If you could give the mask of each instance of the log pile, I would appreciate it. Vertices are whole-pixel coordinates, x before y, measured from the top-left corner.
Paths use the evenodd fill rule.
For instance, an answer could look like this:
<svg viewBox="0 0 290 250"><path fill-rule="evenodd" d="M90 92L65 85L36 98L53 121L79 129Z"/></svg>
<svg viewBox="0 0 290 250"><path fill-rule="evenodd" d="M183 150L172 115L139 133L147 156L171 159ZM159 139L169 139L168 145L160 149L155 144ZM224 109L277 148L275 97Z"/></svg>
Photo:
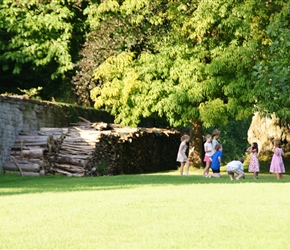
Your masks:
<svg viewBox="0 0 290 250"><path fill-rule="evenodd" d="M62 137L55 140L52 136L48 142L48 148L52 149L44 150L44 168L47 173L58 174L70 176L76 176L80 177L85 175L85 167L87 162L91 155L94 151L95 145L98 140L100 136L100 131L93 130L85 128L75 126L70 128L69 128L68 132Z"/></svg>
<svg viewBox="0 0 290 250"><path fill-rule="evenodd" d="M177 169L176 156L180 140L180 132L163 129L137 128L121 127L115 124L97 123L92 123L82 118L82 122L75 124L68 128L41 128L40 131L19 135L11 152L11 160L4 164L4 168L5 172L17 172L22 175L41 175L42 171L46 174L54 174L79 177L84 176L92 176L145 173Z"/></svg>
<svg viewBox="0 0 290 250"><path fill-rule="evenodd" d="M172 170L177 169L176 158L177 152L180 141L180 132L162 129L155 129L141 128L128 130L128 128L120 129L115 129L111 134L101 134L99 141L96 145L94 153L86 165L86 175L92 176L107 175L132 174L148 173Z"/></svg>
<svg viewBox="0 0 290 250"><path fill-rule="evenodd" d="M38 176L44 174L43 167L43 152L47 147L47 141L49 137L52 133L56 136L64 133L63 129L57 129L43 128L39 131L26 131L28 132L21 131L16 139L15 143L11 149L10 156L10 160L5 162L3 165L3 169L5 173L18 174L24 176Z"/></svg>

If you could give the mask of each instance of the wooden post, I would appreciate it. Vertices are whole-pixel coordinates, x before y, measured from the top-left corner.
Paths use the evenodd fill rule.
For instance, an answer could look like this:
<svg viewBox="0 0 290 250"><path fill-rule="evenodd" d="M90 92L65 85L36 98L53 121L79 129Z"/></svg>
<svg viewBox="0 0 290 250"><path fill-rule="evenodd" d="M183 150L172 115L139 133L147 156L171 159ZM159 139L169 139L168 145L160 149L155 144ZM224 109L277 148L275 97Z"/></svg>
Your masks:
<svg viewBox="0 0 290 250"><path fill-rule="evenodd" d="M11 157L12 159L18 168L20 172L22 177L23 177L23 173L21 168L18 164L16 160L12 155Z"/></svg>

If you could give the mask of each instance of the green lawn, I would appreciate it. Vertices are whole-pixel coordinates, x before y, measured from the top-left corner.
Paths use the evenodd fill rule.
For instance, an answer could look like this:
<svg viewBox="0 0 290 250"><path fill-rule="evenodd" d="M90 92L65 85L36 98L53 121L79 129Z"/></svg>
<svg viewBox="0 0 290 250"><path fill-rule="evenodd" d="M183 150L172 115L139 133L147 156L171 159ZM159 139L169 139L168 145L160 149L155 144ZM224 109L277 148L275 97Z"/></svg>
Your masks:
<svg viewBox="0 0 290 250"><path fill-rule="evenodd" d="M208 179L201 176L201 170L192 170L190 177L179 176L177 171L164 173L141 175L130 175L92 178L73 178L54 176L36 177L0 176L0 249L102 249L106 248L113 249L182 249L238 249L290 249L290 176L286 174L282 180L277 180L274 175L261 174L258 180L253 180L251 175L247 173L246 180L232 181L223 173L220 179Z"/></svg>

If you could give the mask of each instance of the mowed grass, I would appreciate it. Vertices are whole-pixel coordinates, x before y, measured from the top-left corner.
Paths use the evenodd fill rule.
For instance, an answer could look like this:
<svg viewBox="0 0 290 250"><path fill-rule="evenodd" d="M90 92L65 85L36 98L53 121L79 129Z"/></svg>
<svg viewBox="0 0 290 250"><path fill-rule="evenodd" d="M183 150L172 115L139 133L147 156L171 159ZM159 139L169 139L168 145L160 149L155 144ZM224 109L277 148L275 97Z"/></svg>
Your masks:
<svg viewBox="0 0 290 250"><path fill-rule="evenodd" d="M154 249L290 249L290 176L286 174L282 180L277 180L274 175L266 174L260 174L258 180L253 180L251 174L247 174L246 180L230 181L225 172L220 179L208 179L201 176L201 170L192 170L190 177L179 176L178 171L163 173L140 175L129 175L89 178L73 178L54 176L36 177L0 176L0 249L7 249Z"/></svg>

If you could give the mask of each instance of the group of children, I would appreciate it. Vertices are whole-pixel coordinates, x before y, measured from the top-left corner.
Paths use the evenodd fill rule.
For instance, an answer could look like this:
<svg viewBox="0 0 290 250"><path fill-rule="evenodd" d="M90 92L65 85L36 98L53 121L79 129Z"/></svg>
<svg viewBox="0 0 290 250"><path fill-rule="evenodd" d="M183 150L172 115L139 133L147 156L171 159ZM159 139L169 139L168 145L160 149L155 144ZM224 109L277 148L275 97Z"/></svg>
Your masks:
<svg viewBox="0 0 290 250"><path fill-rule="evenodd" d="M210 178L213 177L219 178L220 176L220 170L222 154L222 146L218 141L220 134L220 133L216 128L211 135L206 135L205 140L206 138L206 142L204 144L204 150L205 152L204 161L206 165L203 172L203 176ZM208 174L211 167L213 173L212 175Z"/></svg>
<svg viewBox="0 0 290 250"><path fill-rule="evenodd" d="M206 135L205 137L204 150L205 154L204 159L205 164L206 164L202 175L208 178L214 177L219 179L220 175L220 171L222 155L222 145L218 141L221 132L215 129L211 135ZM275 140L273 143L273 155L270 166L270 173L275 173L278 179L282 178L283 173L285 173L285 169L282 157L284 154L279 140ZM180 175L183 175L184 167L186 165L186 175L189 175L189 167L190 163L188 158L186 154L187 147L190 137L186 134L181 137L181 142L179 148L177 157L177 161L180 162ZM258 144L254 141L246 151L251 153L251 156L249 164L248 171L249 172L253 173L254 180L258 178L258 174L260 171L258 156ZM235 174L237 175L236 179L245 178L244 171L244 167L243 165L244 161L241 157L241 159L232 161L227 164L226 170L231 180L233 180ZM209 174L210 169L212 170L212 174Z"/></svg>

